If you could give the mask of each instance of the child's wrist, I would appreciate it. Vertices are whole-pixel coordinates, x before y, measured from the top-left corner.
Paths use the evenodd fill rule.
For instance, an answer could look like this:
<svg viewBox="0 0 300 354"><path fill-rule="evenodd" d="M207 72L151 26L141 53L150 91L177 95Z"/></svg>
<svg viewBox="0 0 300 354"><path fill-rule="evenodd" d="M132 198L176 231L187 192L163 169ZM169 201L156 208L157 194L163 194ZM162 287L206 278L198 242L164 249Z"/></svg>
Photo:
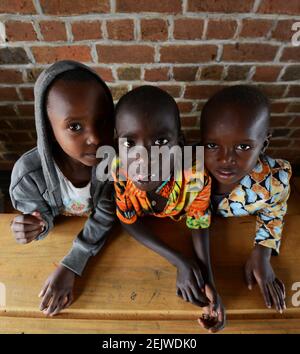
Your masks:
<svg viewBox="0 0 300 354"><path fill-rule="evenodd" d="M266 247L260 244L255 244L253 251L255 253L261 256L262 257L267 258L269 260L271 259L272 249L268 247Z"/></svg>

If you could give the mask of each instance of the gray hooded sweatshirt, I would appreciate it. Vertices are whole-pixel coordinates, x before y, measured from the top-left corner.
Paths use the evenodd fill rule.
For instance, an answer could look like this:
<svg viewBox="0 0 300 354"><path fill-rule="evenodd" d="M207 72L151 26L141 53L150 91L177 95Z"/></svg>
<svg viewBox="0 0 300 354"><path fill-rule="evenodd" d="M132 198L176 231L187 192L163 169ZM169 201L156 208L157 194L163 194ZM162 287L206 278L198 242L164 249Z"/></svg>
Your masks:
<svg viewBox="0 0 300 354"><path fill-rule="evenodd" d="M10 195L14 208L25 214L30 214L35 211L39 211L46 225L45 230L38 236L37 240L43 239L53 227L54 218L61 213L63 206L59 180L56 171L49 141L49 133L46 122L47 118L45 100L47 89L56 77L63 72L80 68L92 72L100 82L101 80L91 69L84 65L73 61L61 61L54 64L41 73L34 87L35 99L35 119L37 135L37 146L20 157L14 166L11 178ZM109 182L101 182L96 179L96 167L92 169L91 190L93 211L87 220L82 231L78 234L69 253L60 263L78 275L81 275L90 257L97 254L104 244L111 228L115 221L115 206L113 194L113 184Z"/></svg>

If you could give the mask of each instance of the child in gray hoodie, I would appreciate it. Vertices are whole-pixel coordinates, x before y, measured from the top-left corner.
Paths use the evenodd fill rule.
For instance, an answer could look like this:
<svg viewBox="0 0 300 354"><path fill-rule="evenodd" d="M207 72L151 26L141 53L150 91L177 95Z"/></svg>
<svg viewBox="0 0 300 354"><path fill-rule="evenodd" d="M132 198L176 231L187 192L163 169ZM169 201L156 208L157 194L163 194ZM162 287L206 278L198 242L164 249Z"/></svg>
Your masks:
<svg viewBox="0 0 300 354"><path fill-rule="evenodd" d="M113 120L114 110L112 97L108 87L99 76L85 65L72 61L59 61L42 72L35 85L35 117L37 136L37 146L23 155L16 163L12 172L10 194L13 206L22 213L13 219L11 226L17 242L24 244L44 238L53 227L55 217L60 214L69 215L89 216L82 231L78 234L68 255L65 256L56 270L47 280L39 296L43 298L39 309L47 315L54 315L71 304L73 297L73 290L75 275L81 275L90 257L98 253L103 246L115 219L112 183L96 180L96 167L99 161L96 157L96 152L99 147L105 145L112 145L114 124Z"/></svg>

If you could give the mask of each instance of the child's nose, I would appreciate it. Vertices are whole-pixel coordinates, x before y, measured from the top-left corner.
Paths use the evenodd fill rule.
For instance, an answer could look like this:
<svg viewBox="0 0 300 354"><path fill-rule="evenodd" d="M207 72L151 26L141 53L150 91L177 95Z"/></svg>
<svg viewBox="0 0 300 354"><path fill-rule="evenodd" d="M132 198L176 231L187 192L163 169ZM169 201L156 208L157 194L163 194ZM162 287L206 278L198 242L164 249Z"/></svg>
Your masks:
<svg viewBox="0 0 300 354"><path fill-rule="evenodd" d="M100 143L100 138L98 133L94 132L90 132L87 137L87 144L90 145L99 145Z"/></svg>
<svg viewBox="0 0 300 354"><path fill-rule="evenodd" d="M222 164L226 165L231 164L235 162L234 154L232 150L230 149L222 149L220 152L219 157L218 155L219 159L218 159Z"/></svg>

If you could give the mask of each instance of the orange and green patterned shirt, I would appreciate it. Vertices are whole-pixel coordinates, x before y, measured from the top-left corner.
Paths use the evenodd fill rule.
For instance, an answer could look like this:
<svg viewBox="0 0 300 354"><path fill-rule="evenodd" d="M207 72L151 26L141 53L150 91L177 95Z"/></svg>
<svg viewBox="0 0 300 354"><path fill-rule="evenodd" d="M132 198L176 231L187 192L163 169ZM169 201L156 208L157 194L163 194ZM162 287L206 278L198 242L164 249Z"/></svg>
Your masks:
<svg viewBox="0 0 300 354"><path fill-rule="evenodd" d="M255 243L273 249L273 253L278 254L281 241L281 236L284 222L283 219L287 209L287 202L290 191L289 180L292 173L290 164L288 161L280 159L273 159L267 156L261 157L252 172L241 179L239 184L231 191L229 195L219 200L217 206L214 208L216 213L224 217L251 215L257 215ZM214 200L214 195L211 199Z"/></svg>
<svg viewBox="0 0 300 354"><path fill-rule="evenodd" d="M114 179L116 206L116 212L119 219L126 224L131 224L135 222L137 218L146 215L152 215L158 217L169 217L177 221L185 217L187 227L193 229L208 228L210 225L210 202L211 180L206 172L194 174L196 161L190 170L179 171L175 179L172 175L168 181L163 183L161 187L157 189L156 193L167 199L166 205L162 211L158 213L154 211L145 191L139 190L127 176L126 172L121 166L120 159L115 159L112 164L112 175ZM199 185L204 186L199 191ZM116 176L123 175L122 179Z"/></svg>

